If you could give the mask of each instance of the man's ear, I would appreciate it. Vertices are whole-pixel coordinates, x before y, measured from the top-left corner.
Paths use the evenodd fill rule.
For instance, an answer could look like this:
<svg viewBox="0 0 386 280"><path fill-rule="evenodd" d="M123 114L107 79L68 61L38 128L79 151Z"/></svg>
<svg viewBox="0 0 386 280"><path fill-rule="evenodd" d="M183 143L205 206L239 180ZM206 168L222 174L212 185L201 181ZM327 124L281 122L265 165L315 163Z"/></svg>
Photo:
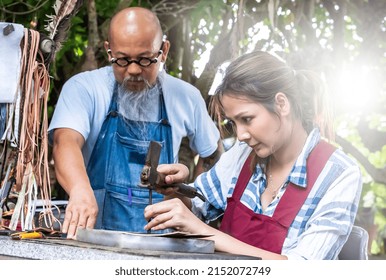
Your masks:
<svg viewBox="0 0 386 280"><path fill-rule="evenodd" d="M108 58L110 61L111 57L111 52L109 44L109 42L107 41L104 42L104 47L108 55Z"/></svg>
<svg viewBox="0 0 386 280"><path fill-rule="evenodd" d="M275 104L277 111L281 116L285 116L289 114L290 114L291 106L291 105L287 97L284 93L280 92L278 92L275 96Z"/></svg>
<svg viewBox="0 0 386 280"><path fill-rule="evenodd" d="M169 40L165 40L163 48L163 51L161 57L161 62L165 63L165 62L167 58L168 53L170 48L170 42Z"/></svg>

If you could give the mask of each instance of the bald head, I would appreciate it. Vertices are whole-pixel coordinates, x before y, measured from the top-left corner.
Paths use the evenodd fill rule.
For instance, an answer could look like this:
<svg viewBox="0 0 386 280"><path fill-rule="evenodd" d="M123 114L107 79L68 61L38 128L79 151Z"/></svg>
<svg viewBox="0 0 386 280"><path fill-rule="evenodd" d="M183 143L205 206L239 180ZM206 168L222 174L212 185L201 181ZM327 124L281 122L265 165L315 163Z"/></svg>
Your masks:
<svg viewBox="0 0 386 280"><path fill-rule="evenodd" d="M170 46L170 42L166 38L163 42L163 35L160 23L156 15L151 11L147 9L139 7L130 7L122 10L113 16L110 25L108 39L104 44L109 60L112 64L116 81L121 85L126 78L132 82L126 83L126 88L132 91L138 92L144 89L148 85L152 86L156 83L160 68L166 60ZM124 59L131 62L124 66L118 64L116 59ZM144 59L152 63L146 66L140 65L139 61Z"/></svg>
<svg viewBox="0 0 386 280"><path fill-rule="evenodd" d="M157 37L162 41L162 31L161 26L159 20L155 14L151 11L147 9L140 7L130 7L120 11L114 15L110 23L110 26L108 36L109 41L113 40L115 36L131 36L141 34L145 36L153 36L153 38Z"/></svg>

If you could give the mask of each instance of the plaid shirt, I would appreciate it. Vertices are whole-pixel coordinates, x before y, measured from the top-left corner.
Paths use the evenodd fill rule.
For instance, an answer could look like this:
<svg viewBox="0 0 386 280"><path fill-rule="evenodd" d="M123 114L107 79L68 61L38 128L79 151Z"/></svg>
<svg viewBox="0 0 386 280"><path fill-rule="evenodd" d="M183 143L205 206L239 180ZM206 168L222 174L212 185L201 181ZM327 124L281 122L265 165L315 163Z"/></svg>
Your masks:
<svg viewBox="0 0 386 280"><path fill-rule="evenodd" d="M313 187L304 204L291 225L283 245L282 254L291 259L335 259L346 241L353 225L357 211L362 187L361 172L356 163L338 148L329 159ZM242 167L251 150L247 144L237 141L233 147L223 155L217 164L209 171L200 175L194 183L195 187L207 197L208 201L204 204L198 199L193 199L193 212L204 220L209 221L214 219L223 214L227 203L226 198L232 196L236 183ZM272 216L278 204L286 189L289 182L304 188L307 186L306 159L312 150L320 140L320 134L318 129L314 129L310 134L286 181L281 188L278 194L268 207L263 211L260 198L266 187L266 177L263 171L265 165L257 165L251 178L241 198L241 202L256 213Z"/></svg>

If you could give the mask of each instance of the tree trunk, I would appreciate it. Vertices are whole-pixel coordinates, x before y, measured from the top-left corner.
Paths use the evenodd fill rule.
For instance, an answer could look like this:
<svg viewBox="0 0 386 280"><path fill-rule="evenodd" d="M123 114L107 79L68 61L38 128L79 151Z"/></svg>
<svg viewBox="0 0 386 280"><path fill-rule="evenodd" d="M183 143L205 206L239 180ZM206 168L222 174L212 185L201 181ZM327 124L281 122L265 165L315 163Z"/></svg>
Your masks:
<svg viewBox="0 0 386 280"><path fill-rule="evenodd" d="M95 54L98 48L100 41L98 30L97 13L96 11L95 0L88 0L87 4L88 24L88 44L85 53L86 58L84 62L81 67L81 72L91 70L98 68L97 60Z"/></svg>

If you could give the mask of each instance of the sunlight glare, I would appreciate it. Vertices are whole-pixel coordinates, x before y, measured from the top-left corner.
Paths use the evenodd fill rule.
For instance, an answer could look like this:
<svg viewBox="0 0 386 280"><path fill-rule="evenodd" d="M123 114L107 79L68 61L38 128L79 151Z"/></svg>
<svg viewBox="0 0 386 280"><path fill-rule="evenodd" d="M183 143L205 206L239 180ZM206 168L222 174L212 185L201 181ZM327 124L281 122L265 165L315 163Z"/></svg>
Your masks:
<svg viewBox="0 0 386 280"><path fill-rule="evenodd" d="M357 66L353 65L343 70L337 77L336 84L336 94L332 97L335 101L339 111L344 111L348 113L357 113L361 112L369 106L373 102L371 102L374 97L375 93L370 90L371 86L368 86L373 82L369 75L370 72L367 66Z"/></svg>

